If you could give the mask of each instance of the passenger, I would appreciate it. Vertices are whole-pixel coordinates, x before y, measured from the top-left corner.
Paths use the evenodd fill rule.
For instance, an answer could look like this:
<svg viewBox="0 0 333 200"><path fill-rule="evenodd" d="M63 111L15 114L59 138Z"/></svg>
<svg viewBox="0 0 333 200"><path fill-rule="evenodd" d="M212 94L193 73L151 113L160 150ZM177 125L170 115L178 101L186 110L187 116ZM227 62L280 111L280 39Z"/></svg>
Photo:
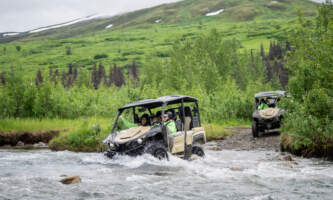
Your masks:
<svg viewBox="0 0 333 200"><path fill-rule="evenodd" d="M171 119L173 114L171 113L173 112L169 111L165 114L164 114L163 118L164 120L164 124L168 127L169 131L171 134L177 132L176 123Z"/></svg>
<svg viewBox="0 0 333 200"><path fill-rule="evenodd" d="M162 120L161 119L161 111L158 111L155 115L152 120L152 124L155 125L160 124Z"/></svg>
<svg viewBox="0 0 333 200"><path fill-rule="evenodd" d="M269 108L267 104L266 103L265 99L261 99L260 103L258 107L258 110L263 110Z"/></svg>
<svg viewBox="0 0 333 200"><path fill-rule="evenodd" d="M147 114L143 114L141 117L140 122L141 126L149 126L150 124L149 115Z"/></svg>
<svg viewBox="0 0 333 200"><path fill-rule="evenodd" d="M121 130L127 129L138 126L148 126L150 125L149 120L149 116L148 114L144 114L141 116L140 123L141 124L132 123L128 121L123 117L122 116L122 115L119 116L119 120L118 123Z"/></svg>

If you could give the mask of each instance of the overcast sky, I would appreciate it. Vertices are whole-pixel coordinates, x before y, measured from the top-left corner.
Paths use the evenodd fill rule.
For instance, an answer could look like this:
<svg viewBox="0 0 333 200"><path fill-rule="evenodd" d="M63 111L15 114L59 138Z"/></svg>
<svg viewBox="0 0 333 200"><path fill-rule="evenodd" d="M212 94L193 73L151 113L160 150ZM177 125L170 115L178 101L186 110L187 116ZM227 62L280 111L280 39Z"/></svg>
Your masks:
<svg viewBox="0 0 333 200"><path fill-rule="evenodd" d="M113 15L143 8L150 7L165 3L178 1L180 0L0 0L0 32L18 32L30 30L44 26L53 25L59 23L67 22L71 20L94 14ZM312 0L321 2L326 0Z"/></svg>
<svg viewBox="0 0 333 200"><path fill-rule="evenodd" d="M177 0L0 0L0 32L8 32L12 31L15 32L25 31L44 26L46 26L64 22L94 14L113 15L121 13L154 6L165 3L179 1Z"/></svg>

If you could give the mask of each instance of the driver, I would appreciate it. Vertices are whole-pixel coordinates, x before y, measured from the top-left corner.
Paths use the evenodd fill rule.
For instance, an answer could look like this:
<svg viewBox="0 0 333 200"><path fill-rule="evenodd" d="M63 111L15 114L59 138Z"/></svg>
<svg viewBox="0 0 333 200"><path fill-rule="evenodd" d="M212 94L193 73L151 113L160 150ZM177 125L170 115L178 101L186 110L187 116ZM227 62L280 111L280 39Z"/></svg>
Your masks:
<svg viewBox="0 0 333 200"><path fill-rule="evenodd" d="M258 110L263 110L267 108L269 108L267 104L266 103L265 99L261 99L260 103L258 107Z"/></svg>
<svg viewBox="0 0 333 200"><path fill-rule="evenodd" d="M164 125L166 125L168 127L170 134L177 132L176 123L175 124L174 120L171 119L173 115L171 111L167 111L169 112L165 113L163 117L164 121Z"/></svg>
<svg viewBox="0 0 333 200"><path fill-rule="evenodd" d="M124 128L125 129L127 129L138 126L148 126L150 125L149 120L149 115L147 114L143 114L140 119L140 124L138 124L132 123L128 121L123 117L122 116L121 114L119 117L119 125L123 131Z"/></svg>
<svg viewBox="0 0 333 200"><path fill-rule="evenodd" d="M161 111L159 111L153 116L152 123L154 125L156 125L161 123Z"/></svg>

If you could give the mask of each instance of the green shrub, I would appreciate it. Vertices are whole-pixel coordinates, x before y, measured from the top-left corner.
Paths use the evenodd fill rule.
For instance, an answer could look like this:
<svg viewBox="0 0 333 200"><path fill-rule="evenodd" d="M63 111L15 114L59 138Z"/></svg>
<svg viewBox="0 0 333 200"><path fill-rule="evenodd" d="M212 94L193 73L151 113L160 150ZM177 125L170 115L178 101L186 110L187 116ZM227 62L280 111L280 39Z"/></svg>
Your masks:
<svg viewBox="0 0 333 200"><path fill-rule="evenodd" d="M81 126L81 127L69 132L63 132L57 137L51 140L49 145L51 149L56 150L68 150L84 152L97 152L104 151L105 147L102 142L108 134L110 127L105 127L105 130L101 128L101 125L97 123L90 125L86 119Z"/></svg>
<svg viewBox="0 0 333 200"><path fill-rule="evenodd" d="M94 59L99 59L106 58L109 56L106 54L96 54L94 57Z"/></svg>
<svg viewBox="0 0 333 200"><path fill-rule="evenodd" d="M300 25L295 36L296 45L297 47L296 51L292 54L292 58L289 63L289 68L293 75L293 77L290 81L289 85L290 91L294 97L284 102L284 106L287 108L288 112L284 120L283 137L290 139L284 141L283 146L301 154L307 156L324 156L333 158L333 133L332 129L333 113L333 75L330 70L333 68L332 51L333 41L332 37L333 23L333 5L331 3L321 5L317 19L317 27L313 30L307 26L303 26L304 20L300 17Z"/></svg>
<svg viewBox="0 0 333 200"><path fill-rule="evenodd" d="M169 53L167 52L165 52L157 51L156 54L157 57L165 58L166 57L170 57Z"/></svg>

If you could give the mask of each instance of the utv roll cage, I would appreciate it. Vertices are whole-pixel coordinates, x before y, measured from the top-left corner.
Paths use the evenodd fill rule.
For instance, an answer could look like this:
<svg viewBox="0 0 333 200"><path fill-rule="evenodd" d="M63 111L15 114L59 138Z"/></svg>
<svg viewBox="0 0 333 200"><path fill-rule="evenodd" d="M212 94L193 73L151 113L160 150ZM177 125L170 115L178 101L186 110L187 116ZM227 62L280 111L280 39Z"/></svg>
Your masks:
<svg viewBox="0 0 333 200"><path fill-rule="evenodd" d="M186 153L187 141L187 129L183 126L179 126L179 124L184 124L185 120L185 114L184 103L194 103L195 105L192 111L196 114L192 118L193 127L200 127L201 125L199 107L198 103L198 99L190 96L176 95L172 95L170 96L165 96L154 99L147 99L134 102L126 105L118 109L118 112L113 125L111 132L112 134L117 126L118 120L123 111L129 109L133 109L134 122L137 123L139 122L139 118L135 112L137 107L141 108L148 109L149 113L152 114L151 109L161 107L161 115L162 117L166 111L166 107L170 105L177 104L181 104L181 106L177 108L180 113L173 113L175 119L178 115L181 120L178 124L176 120L176 124L178 131L184 131L184 139L185 151ZM168 136L165 134L164 139L166 142ZM162 118L162 125L164 121L163 116Z"/></svg>
<svg viewBox="0 0 333 200"><path fill-rule="evenodd" d="M268 97L274 98L289 97L291 96L287 94L286 91L276 90L277 91L272 91L262 92L255 94L255 100L254 111L260 103L260 99L265 98L270 98Z"/></svg>
<svg viewBox="0 0 333 200"><path fill-rule="evenodd" d="M181 104L181 112L183 113L179 113L182 118L183 121L185 116L184 109L184 103L195 103L196 110L198 118L197 120L198 122L198 126L201 126L199 108L198 101L199 100L195 98L190 96L176 95L172 95L170 96L166 96L160 97L156 99L149 99L137 101L126 105L118 109L118 113L114 122L113 127L111 132L114 132L114 130L118 121L119 117L124 110L131 108L133 108L134 122L137 122L138 120L135 113L135 108L138 107L143 107L148 109L151 114L150 110L158 107L162 107L161 111L163 116L165 112L165 108L169 105L177 104Z"/></svg>

